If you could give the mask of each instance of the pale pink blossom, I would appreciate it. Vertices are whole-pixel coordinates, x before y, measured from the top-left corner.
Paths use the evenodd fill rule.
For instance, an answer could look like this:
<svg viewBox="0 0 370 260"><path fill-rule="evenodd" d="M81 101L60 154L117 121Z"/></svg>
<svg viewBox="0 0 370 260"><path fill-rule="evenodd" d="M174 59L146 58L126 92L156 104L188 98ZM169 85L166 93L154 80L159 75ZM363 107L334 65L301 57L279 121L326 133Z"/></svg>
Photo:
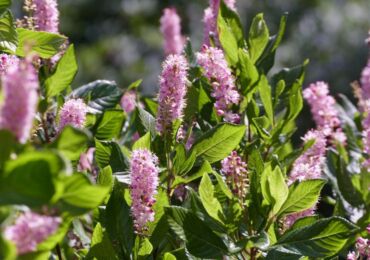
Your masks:
<svg viewBox="0 0 370 260"><path fill-rule="evenodd" d="M88 111L87 106L82 99L71 99L66 102L65 102L60 111L59 114L60 119L59 120L59 133L66 125L70 125L77 128L83 128L85 124L87 111Z"/></svg>
<svg viewBox="0 0 370 260"><path fill-rule="evenodd" d="M37 30L40 31L44 31L54 33L58 33L59 31L59 13L57 5L57 0L33 0L33 3L35 7L34 10L33 17L35 21L35 25Z"/></svg>
<svg viewBox="0 0 370 260"><path fill-rule="evenodd" d="M10 65L2 76L3 99L3 103L0 107L0 129L7 129L13 133L20 143L25 143L30 136L34 118L36 113L38 98L38 87L39 89L38 74L30 61L24 60Z"/></svg>
<svg viewBox="0 0 370 260"><path fill-rule="evenodd" d="M133 91L127 91L122 97L120 103L123 110L128 114L135 110L136 106L136 93Z"/></svg>
<svg viewBox="0 0 370 260"><path fill-rule="evenodd" d="M244 199L246 195L248 187L247 165L237 153L236 151L232 151L230 155L221 161L221 167L222 165L221 172L226 176L226 181L233 193L237 195L240 199Z"/></svg>
<svg viewBox="0 0 370 260"><path fill-rule="evenodd" d="M344 135L340 125L340 121L335 99L329 94L329 86L324 82L317 82L311 85L303 91L303 95L306 100L310 106L313 117L316 124L319 129L321 129L326 136L331 138L332 141L335 141L345 143L347 137Z"/></svg>
<svg viewBox="0 0 370 260"><path fill-rule="evenodd" d="M9 67L16 65L18 62L19 64L19 60L16 56L12 55L4 54L0 54L0 76L4 75L6 71L7 71Z"/></svg>
<svg viewBox="0 0 370 260"><path fill-rule="evenodd" d="M92 172L93 170L94 162L94 158L95 148L89 148L86 153L82 153L80 156L80 158L78 166L78 171L82 172L85 171Z"/></svg>
<svg viewBox="0 0 370 260"><path fill-rule="evenodd" d="M237 90L235 84L235 79L228 65L223 52L219 49L214 47L209 47L204 45L201 51L196 54L198 64L203 68L205 77L209 80L213 88L212 95L216 100L215 105L216 110L218 115L224 117L225 122L240 123L240 116L232 111L232 106L239 104L240 99L240 95Z"/></svg>
<svg viewBox="0 0 370 260"><path fill-rule="evenodd" d="M158 176L159 172L158 166L158 158L151 152L145 149L139 149L132 152L130 165L131 187L130 185L132 202L131 211L134 221L134 225L135 231L139 234L144 234L147 230L147 223L154 221L154 212L152 207L155 202L155 196L157 193L157 189L159 182Z"/></svg>
<svg viewBox="0 0 370 260"><path fill-rule="evenodd" d="M187 77L188 65L187 61L185 57L181 55L169 55L163 64L163 68L162 73L160 77L160 85L158 99L158 110L156 123L156 127L157 131L163 134L167 133L171 128L174 121L183 117L183 111L186 105L185 100L187 89Z"/></svg>
<svg viewBox="0 0 370 260"><path fill-rule="evenodd" d="M57 217L53 217L40 215L36 213L30 212L25 212L16 219L14 225L6 227L4 233L4 237L8 240L12 241L16 246L18 255L36 251L37 249L37 245L41 243L51 235L56 232L61 222L61 218Z"/></svg>
<svg viewBox="0 0 370 260"><path fill-rule="evenodd" d="M219 11L220 5L220 0L210 0L209 5L209 7L205 9L203 18L204 28L204 35L203 44L209 46L210 46L210 37L214 37L213 38L217 47L220 47L219 39L218 38L217 23L217 19ZM229 8L235 11L236 11L235 0L226 0L225 3Z"/></svg>
<svg viewBox="0 0 370 260"><path fill-rule="evenodd" d="M163 10L163 14L160 20L160 25L161 23L160 29L164 39L164 49L166 55L175 54L181 54L183 50L185 42L185 38L181 34L181 20L175 8L167 8Z"/></svg>

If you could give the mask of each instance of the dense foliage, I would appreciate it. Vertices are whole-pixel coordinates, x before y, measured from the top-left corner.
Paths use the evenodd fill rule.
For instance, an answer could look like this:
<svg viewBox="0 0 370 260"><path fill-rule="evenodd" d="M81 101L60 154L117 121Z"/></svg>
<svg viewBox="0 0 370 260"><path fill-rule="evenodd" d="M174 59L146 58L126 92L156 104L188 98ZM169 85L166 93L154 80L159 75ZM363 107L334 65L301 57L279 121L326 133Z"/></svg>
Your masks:
<svg viewBox="0 0 370 260"><path fill-rule="evenodd" d="M331 259L338 256L354 259L370 257L369 229L370 217L369 169L370 135L370 66L364 69L360 83L353 84L358 103L354 105L343 95L338 103L329 93L329 86L322 81L312 84L302 92L307 60L301 66L285 69L271 76L275 54L285 32L286 16L282 16L277 34L270 33L262 14L255 15L246 36L233 1L212 0L204 15L205 33L201 50L193 50L191 43L181 35L180 19L175 9L166 9L161 20L161 31L164 35L166 56L159 79L159 93L156 99L139 95L141 79L122 90L113 81L98 80L74 89L70 87L78 69L73 44L58 32L58 18L56 2L52 0L26 0L25 6L30 15L16 24L10 11L11 0L0 0L1 97L0 112L0 259L174 259ZM296 130L295 120L302 110L304 98L310 106L316 128L307 132L300 147L294 148L291 139ZM333 210L325 217L315 213L321 204Z"/></svg>

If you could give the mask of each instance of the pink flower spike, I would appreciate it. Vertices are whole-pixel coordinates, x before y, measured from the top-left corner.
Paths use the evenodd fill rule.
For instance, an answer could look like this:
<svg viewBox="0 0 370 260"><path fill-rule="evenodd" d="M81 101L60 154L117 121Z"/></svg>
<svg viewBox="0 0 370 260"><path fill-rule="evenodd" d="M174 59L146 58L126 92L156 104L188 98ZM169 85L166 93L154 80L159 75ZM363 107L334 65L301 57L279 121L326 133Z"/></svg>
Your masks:
<svg viewBox="0 0 370 260"><path fill-rule="evenodd" d="M136 93L133 91L128 91L122 96L120 104L123 110L128 114L135 110L136 106Z"/></svg>
<svg viewBox="0 0 370 260"><path fill-rule="evenodd" d="M221 161L221 167L222 165L221 172L226 176L226 181L233 193L237 195L240 199L244 199L247 192L248 184L247 165L237 153L236 151L232 151L230 155Z"/></svg>
<svg viewBox="0 0 370 260"><path fill-rule="evenodd" d="M164 49L166 55L175 54L181 54L183 50L185 42L185 38L181 34L181 20L175 8L167 8L163 10L163 14L160 20L160 25L161 23L160 29L164 39Z"/></svg>
<svg viewBox="0 0 370 260"><path fill-rule="evenodd" d="M74 127L79 128L83 128L86 120L86 115L88 110L86 105L83 101L82 99L71 99L64 103L64 104L59 113L60 118L59 127L59 132L67 125L71 125Z"/></svg>
<svg viewBox="0 0 370 260"><path fill-rule="evenodd" d="M139 234L144 234L147 230L147 223L154 221L154 212L152 207L155 202L155 196L157 193L157 189L159 182L158 173L159 175L158 162L158 158L151 152L145 149L133 150L131 157L130 169L131 181L131 196L132 200L131 211L134 221L134 225L135 231Z"/></svg>
<svg viewBox="0 0 370 260"><path fill-rule="evenodd" d="M163 69L162 73L160 77L160 86L158 100L158 111L157 116L156 127L157 131L163 134L168 132L171 128L174 121L183 117L183 110L185 106L185 98L187 90L187 77L188 65L187 61L185 57L181 55L169 55L163 64Z"/></svg>
<svg viewBox="0 0 370 260"><path fill-rule="evenodd" d="M210 35L214 38L216 46L220 47L220 43L218 38L217 25L217 19L219 11L220 5L220 0L210 0L209 5L209 7L205 9L203 18L204 28L204 35L203 44L209 46L210 46ZM236 11L235 0L226 0L224 1L227 6L234 11Z"/></svg>
<svg viewBox="0 0 370 260"><path fill-rule="evenodd" d="M317 82L311 85L303 91L303 95L306 100L311 108L311 112L313 115L314 120L318 128L323 130L326 136L330 136L333 141L344 142L346 141L346 138L342 131L340 125L340 121L338 111L335 106L336 106L336 102L334 98L329 94L329 86L324 82Z"/></svg>
<svg viewBox="0 0 370 260"><path fill-rule="evenodd" d="M36 114L38 98L38 87L39 89L38 75L32 64L27 60L21 60L23 61L10 64L9 66L2 76L2 83L4 99L3 103L0 107L0 129L6 129L12 132L16 137L20 143L24 143L29 139L31 130L33 125L33 120Z"/></svg>
<svg viewBox="0 0 370 260"><path fill-rule="evenodd" d="M211 83L213 88L212 97L216 99L215 106L218 115L224 117L224 121L229 122L235 123L239 123L240 119L239 114L232 113L231 108L235 103L235 105L239 104L240 96L236 88L235 83L235 79L228 65L223 53L221 49L210 47L204 45L201 52L196 53L197 61L200 66L204 69L204 75Z"/></svg>
<svg viewBox="0 0 370 260"><path fill-rule="evenodd" d="M4 75L8 68L19 63L19 59L16 56L12 55L4 54L0 54L0 76Z"/></svg>
<svg viewBox="0 0 370 260"><path fill-rule="evenodd" d="M35 22L36 29L39 31L44 31L54 33L58 33L59 31L58 26L59 28L59 12L57 6L57 0L33 0L33 3L35 7L34 14L33 14Z"/></svg>
<svg viewBox="0 0 370 260"><path fill-rule="evenodd" d="M94 159L95 148L89 148L86 153L82 153L80 157L79 163L77 167L78 167L78 171L81 172L87 171L92 172L93 169Z"/></svg>
<svg viewBox="0 0 370 260"><path fill-rule="evenodd" d="M61 218L57 217L53 217L40 215L32 212L25 212L16 219L14 225L6 227L4 233L4 237L8 240L12 241L16 246L18 255L21 255L27 253L36 251L38 244L42 242L51 235L56 232L61 222Z"/></svg>
<svg viewBox="0 0 370 260"><path fill-rule="evenodd" d="M370 99L370 60L368 60L368 62L364 69L362 71L361 77L360 81L362 90L361 92L362 94L362 98L365 100Z"/></svg>

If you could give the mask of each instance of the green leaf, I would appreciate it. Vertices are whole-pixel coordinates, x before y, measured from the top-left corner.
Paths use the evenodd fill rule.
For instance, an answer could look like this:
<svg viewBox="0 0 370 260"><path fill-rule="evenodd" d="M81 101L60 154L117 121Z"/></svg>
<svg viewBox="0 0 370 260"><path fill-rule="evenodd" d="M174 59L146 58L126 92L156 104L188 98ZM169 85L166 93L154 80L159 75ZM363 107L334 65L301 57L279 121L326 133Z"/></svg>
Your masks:
<svg viewBox="0 0 370 260"><path fill-rule="evenodd" d="M339 217L334 217L330 218L319 220L312 224L290 231L285 234L278 240L277 244L273 246L274 250L279 250L288 253L298 254L302 256L321 258L333 256L339 252L345 246L350 235L357 231L357 227L356 226L344 219Z"/></svg>
<svg viewBox="0 0 370 260"><path fill-rule="evenodd" d="M0 154L0 169L1 169L4 163L8 160L13 149L16 144L16 140L14 136L10 131L6 130L0 130L0 141L1 145Z"/></svg>
<svg viewBox="0 0 370 260"><path fill-rule="evenodd" d="M149 240L147 238L143 238L140 242L140 247L138 253L139 256L144 257L150 255L153 249L153 247Z"/></svg>
<svg viewBox="0 0 370 260"><path fill-rule="evenodd" d="M6 9L10 7L12 3L12 1L10 0L0 0L0 14L1 14L6 11Z"/></svg>
<svg viewBox="0 0 370 260"><path fill-rule="evenodd" d="M185 109L185 120L190 120L195 116L201 113L201 112L205 105L211 102L211 100L207 94L203 86L203 81L199 80L193 83L189 88L187 94L186 101L187 99L187 105Z"/></svg>
<svg viewBox="0 0 370 260"><path fill-rule="evenodd" d="M193 213L186 209L179 207L174 206L166 208L165 209L168 222L171 228L180 238L186 242L186 246L189 252L196 257L207 258L218 258L223 256L228 250L228 249L221 237L216 234L205 222L201 220Z"/></svg>
<svg viewBox="0 0 370 260"><path fill-rule="evenodd" d="M129 164L128 159L124 154L122 151L120 146L116 142L108 141L101 141L95 140L95 148L96 146L95 154L95 158L97 162L98 165L101 169L107 166L111 166L113 172L123 172L127 170Z"/></svg>
<svg viewBox="0 0 370 260"><path fill-rule="evenodd" d="M88 104L91 109L96 113L102 113L106 109L112 109L116 107L120 100L122 95L122 91L118 88L116 83L114 81L102 80L98 80L85 85L84 85L76 89L70 94L69 98L81 98L89 101Z"/></svg>
<svg viewBox="0 0 370 260"><path fill-rule="evenodd" d="M56 68L55 72L51 76L47 78L45 82L46 94L47 97L51 97L55 96L59 94L68 87L69 87L74 79L78 69L78 67L75 55L74 46L72 43L68 48L65 53L59 61Z"/></svg>
<svg viewBox="0 0 370 260"><path fill-rule="evenodd" d="M217 126L203 135L193 146L190 152L195 151L197 156L201 156L210 163L218 161L224 158L229 155L232 150L235 149L243 137L244 136L246 127L242 125L234 125L225 123Z"/></svg>
<svg viewBox="0 0 370 260"><path fill-rule="evenodd" d="M265 22L263 18L263 14L261 13L257 15L256 15L253 20L250 28L248 41L249 51L251 59L251 60L254 64L262 54L268 43L269 39L269 31Z"/></svg>
<svg viewBox="0 0 370 260"><path fill-rule="evenodd" d="M137 140L134 144L132 148L132 150L141 149L146 149L150 150L151 148L151 137L150 132L147 132L146 134Z"/></svg>
<svg viewBox="0 0 370 260"><path fill-rule="evenodd" d="M51 201L58 188L54 182L54 179L61 171L65 171L65 163L61 157L51 151L39 152L33 151L33 152L20 155L16 160L8 161L5 167L4 174L0 178L0 205L8 205L12 204L25 205L32 207L36 207L49 204Z"/></svg>
<svg viewBox="0 0 370 260"><path fill-rule="evenodd" d="M134 245L134 237L133 222L130 211L130 208L126 201L124 197L124 191L121 185L116 181L114 188L106 207L105 218L105 226L116 252L119 252L120 259L129 259Z"/></svg>
<svg viewBox="0 0 370 260"><path fill-rule="evenodd" d="M63 179L61 181L64 187L62 195L59 198L58 202L60 210L68 212L71 215L75 216L84 214L93 209L99 206L103 201L107 195L110 190L110 187L104 186L92 185L86 176L82 174L76 173L71 176L66 177Z"/></svg>
<svg viewBox="0 0 370 260"><path fill-rule="evenodd" d="M242 87L242 93L243 95L248 97L248 99L251 98L255 90L258 85L256 83L258 82L259 78L259 74L257 69L254 65L250 58L248 53L244 50L239 48L238 53L239 57L240 79Z"/></svg>
<svg viewBox="0 0 370 260"><path fill-rule="evenodd" d="M100 119L94 132L95 132L95 137L100 140L109 140L113 138L118 137L121 132L124 120L124 112L121 110L106 110L103 114L101 119Z"/></svg>
<svg viewBox="0 0 370 260"><path fill-rule="evenodd" d="M151 234L154 230L158 224L160 220L164 214L164 207L168 206L169 204L167 193L168 192L163 189L158 189L158 192L155 197L156 201L153 207L154 213L155 211L154 221L149 223L149 233Z"/></svg>
<svg viewBox="0 0 370 260"><path fill-rule="evenodd" d="M150 132L153 137L156 136L157 132L156 131L156 121L155 119L150 113L139 107L138 109L139 111L139 115L142 123L146 130Z"/></svg>
<svg viewBox="0 0 370 260"><path fill-rule="evenodd" d="M189 172L192 168L195 162L196 158L196 154L195 152L189 153L187 156L187 152L185 147L183 144L179 144L176 148L176 154L173 161L174 167L174 172L178 175L184 175Z"/></svg>
<svg viewBox="0 0 370 260"><path fill-rule="evenodd" d="M310 208L316 204L319 198L321 189L322 189L326 182L325 180L315 180L307 180L300 182L296 182L289 186L289 194L287 199L281 208L278 214L289 214L306 210Z"/></svg>
<svg viewBox="0 0 370 260"><path fill-rule="evenodd" d="M16 246L10 242L6 240L1 236L0 237L0 259L7 260L11 260L16 259L17 253Z"/></svg>
<svg viewBox="0 0 370 260"><path fill-rule="evenodd" d="M113 259L111 260L118 259L118 258L115 253L110 240L109 239L108 235L104 232L102 227L100 223L97 223L94 229L94 231L91 240L91 247L86 258L87 259Z"/></svg>
<svg viewBox="0 0 370 260"><path fill-rule="evenodd" d="M67 125L54 141L47 147L56 149L69 159L74 161L79 159L81 154L86 150L89 139L87 132L80 129L75 128L69 125Z"/></svg>
<svg viewBox="0 0 370 260"><path fill-rule="evenodd" d="M233 10L229 9L225 3L221 1L217 20L217 24L219 36L219 39L223 48L225 52L230 65L235 65L238 61L238 55L237 51L240 46L241 49L244 45L244 38L242 26L239 17Z"/></svg>
<svg viewBox="0 0 370 260"><path fill-rule="evenodd" d="M261 178L261 184L262 192L263 196L272 207L272 213L275 214L279 211L286 200L288 196L289 191L283 175L279 167L275 167L273 170L270 164L263 172Z"/></svg>
<svg viewBox="0 0 370 260"><path fill-rule="evenodd" d="M170 253L168 252L166 252L163 257L163 260L176 260L176 257Z"/></svg>
<svg viewBox="0 0 370 260"><path fill-rule="evenodd" d="M205 209L210 216L214 219L221 223L223 223L223 219L225 218L223 215L222 208L220 203L214 195L215 190L212 183L210 177L209 179L208 173L204 173L204 174L199 186L199 192L200 198Z"/></svg>
<svg viewBox="0 0 370 260"><path fill-rule="evenodd" d="M58 34L48 33L49 32L34 31L26 29L21 28L17 28L16 30L18 34L18 41L19 43L16 52L17 56L25 57L30 51L35 52L42 58L50 58L57 54L60 50L60 47L66 42L66 37Z"/></svg>
<svg viewBox="0 0 370 260"><path fill-rule="evenodd" d="M18 36L15 25L13 21L13 17L10 11L8 10L7 9L4 13L3 7L5 3L4 4L0 3L0 14L1 12L0 21L0 50L9 51L14 53L16 51L18 43Z"/></svg>
<svg viewBox="0 0 370 260"><path fill-rule="evenodd" d="M274 121L274 113L272 104L271 89L271 88L266 77L267 76L262 75L260 80L258 84L259 92L261 100L265 109L266 114L272 124Z"/></svg>
<svg viewBox="0 0 370 260"><path fill-rule="evenodd" d="M213 171L212 167L211 166L208 161L204 161L202 165L198 171L192 174L186 178L184 178L180 176L176 176L174 181L172 184L171 188L173 188L181 184L187 184L195 180L200 178L206 173L212 173Z"/></svg>

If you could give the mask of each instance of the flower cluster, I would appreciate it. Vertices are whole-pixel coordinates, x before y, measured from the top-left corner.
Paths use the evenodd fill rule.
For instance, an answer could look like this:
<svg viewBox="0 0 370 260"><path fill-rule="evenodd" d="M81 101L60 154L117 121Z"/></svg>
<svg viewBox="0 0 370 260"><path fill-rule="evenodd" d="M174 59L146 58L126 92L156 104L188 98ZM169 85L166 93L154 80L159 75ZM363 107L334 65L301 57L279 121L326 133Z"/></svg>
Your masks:
<svg viewBox="0 0 370 260"><path fill-rule="evenodd" d="M94 162L94 158L95 148L89 148L86 153L82 153L80 156L80 158L78 166L78 171L82 172L85 171L92 172L93 170Z"/></svg>
<svg viewBox="0 0 370 260"><path fill-rule="evenodd" d="M4 75L6 71L7 71L9 67L16 65L18 62L19 64L19 60L16 56L12 55L4 54L0 54L0 75Z"/></svg>
<svg viewBox="0 0 370 260"><path fill-rule="evenodd" d="M40 215L32 212L26 212L18 217L13 225L6 228L4 232L4 237L8 240L12 241L16 246L18 254L23 254L31 252L36 251L38 244L42 242L51 235L56 232L61 222L61 218L57 217L53 217Z"/></svg>
<svg viewBox="0 0 370 260"><path fill-rule="evenodd" d="M158 175L159 170L157 166L158 162L158 158L148 150L144 149L133 150L131 157L130 169L131 179L131 195L132 201L131 210L134 221L134 228L138 234L143 234L147 229L148 222L154 221L154 212L152 207L155 202L155 196L157 192L156 190L159 182Z"/></svg>
<svg viewBox="0 0 370 260"><path fill-rule="evenodd" d="M360 238L357 238L355 246L355 251L353 251L349 252L347 256L347 260L368 259L370 259L370 242L369 240L362 237L358 237ZM368 233L369 235L370 233L370 224L366 229Z"/></svg>
<svg viewBox="0 0 370 260"><path fill-rule="evenodd" d="M2 76L2 82L4 101L0 109L0 129L6 129L12 132L16 137L20 143L25 143L29 137L33 122L34 117L36 113L36 108L38 100L38 87L39 89L38 75L32 64L27 59L22 61L11 64Z"/></svg>
<svg viewBox="0 0 370 260"><path fill-rule="evenodd" d="M232 151L230 155L221 161L221 167L222 165L221 172L226 176L226 181L233 193L237 195L240 199L244 199L246 195L248 187L247 165L237 153L236 151Z"/></svg>
<svg viewBox="0 0 370 260"><path fill-rule="evenodd" d="M361 90L362 96L362 98L365 100L370 99L370 59L367 64L363 70L361 75L360 84L361 82L361 86L362 92Z"/></svg>
<svg viewBox="0 0 370 260"><path fill-rule="evenodd" d="M86 105L82 99L71 99L64 103L64 104L60 111L59 115L60 119L59 124L59 132L67 125L71 125L74 127L79 128L83 128L86 120L86 115L88 110Z"/></svg>
<svg viewBox="0 0 370 260"><path fill-rule="evenodd" d="M135 110L136 106L136 93L133 91L127 91L122 97L120 103L123 110L128 114Z"/></svg>
<svg viewBox="0 0 370 260"><path fill-rule="evenodd" d="M303 95L306 100L310 105L312 114L316 124L319 129L322 129L323 133L328 137L330 137L334 140L342 143L346 143L346 137L342 131L340 124L340 120L338 116L338 111L335 106L336 102L334 98L329 94L329 89L328 85L324 82L317 82L311 85L303 91Z"/></svg>
<svg viewBox="0 0 370 260"><path fill-rule="evenodd" d="M363 105L363 111L364 117L362 121L363 130L362 133L363 150L365 154L370 155L370 98L362 103ZM363 164L363 166L369 169L370 169L370 157L368 160L367 158Z"/></svg>
<svg viewBox="0 0 370 260"><path fill-rule="evenodd" d="M59 29L58 30L59 24L59 12L57 6L57 0L35 0L33 1L34 7L34 11L33 15L35 23L36 29L40 31L44 31L54 33L58 33Z"/></svg>
<svg viewBox="0 0 370 260"><path fill-rule="evenodd" d="M203 18L204 26L204 37L203 44L209 46L210 46L210 37L213 37L215 42L216 46L220 46L218 37L217 26L217 19L219 11L220 5L220 0L210 0L209 7L205 9ZM235 0L226 0L225 3L229 8L235 11L236 9L235 4Z"/></svg>
<svg viewBox="0 0 370 260"><path fill-rule="evenodd" d="M326 140L324 135L321 131L317 130L312 130L307 132L303 139L304 143L307 143L312 140L316 142L294 162L293 167L289 176L288 183L290 185L296 181L301 181L311 179L319 179L322 175L323 165L325 162Z"/></svg>
<svg viewBox="0 0 370 260"><path fill-rule="evenodd" d="M235 79L225 59L224 54L220 49L213 47L209 47L204 45L201 51L196 54L198 64L204 69L204 73L211 83L213 88L212 96L216 99L215 106L218 115L224 117L225 122L239 123L240 119L239 115L232 112L231 108L234 104L238 104L240 100L240 96L236 88L235 83Z"/></svg>
<svg viewBox="0 0 370 260"><path fill-rule="evenodd" d="M162 74L160 77L160 86L158 100L159 105L158 109L156 125L157 131L163 134L170 131L173 122L177 119L181 119L183 115L183 110L185 106L185 98L187 90L187 77L188 65L187 61L185 57L181 55L169 55L163 64L163 69Z"/></svg>
<svg viewBox="0 0 370 260"><path fill-rule="evenodd" d="M175 8L167 8L163 10L163 14L160 20L160 25L161 23L160 29L164 39L164 49L166 55L175 54L181 54L184 47L185 40L181 33L181 19L177 13Z"/></svg>
<svg viewBox="0 0 370 260"><path fill-rule="evenodd" d="M288 185L292 184L296 181L300 181L312 179L317 179L321 178L324 164L325 162L326 140L325 136L321 131L317 130L312 130L307 132L303 139L305 144L313 140L314 140L314 144L295 161L288 180ZM316 205L311 208L300 212L288 215L284 219L284 228L288 228L292 226L295 222L297 220L303 217L313 215L315 211Z"/></svg>

